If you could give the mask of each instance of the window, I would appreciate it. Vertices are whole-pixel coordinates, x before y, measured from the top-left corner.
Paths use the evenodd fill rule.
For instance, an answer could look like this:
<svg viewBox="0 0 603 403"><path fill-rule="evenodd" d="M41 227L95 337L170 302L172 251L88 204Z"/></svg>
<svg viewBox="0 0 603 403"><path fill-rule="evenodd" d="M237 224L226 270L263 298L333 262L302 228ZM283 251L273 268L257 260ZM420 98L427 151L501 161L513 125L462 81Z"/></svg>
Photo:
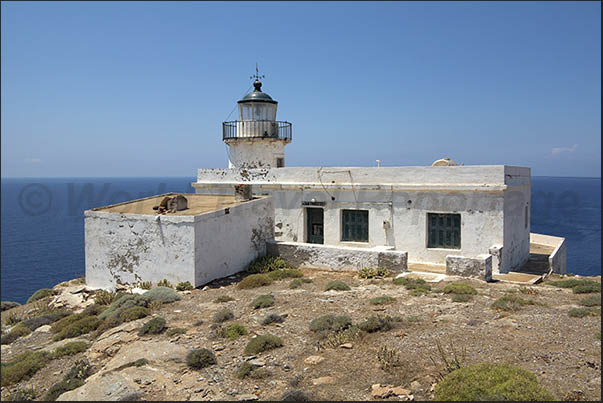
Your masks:
<svg viewBox="0 0 603 403"><path fill-rule="evenodd" d="M280 157L277 157L276 160L276 167L279 168L284 167L285 165L284 158Z"/></svg>
<svg viewBox="0 0 603 403"><path fill-rule="evenodd" d="M529 209L528 205L525 206L524 217L524 226L527 230L528 227L529 219Z"/></svg>
<svg viewBox="0 0 603 403"><path fill-rule="evenodd" d="M342 241L347 241L368 242L369 235L368 220L368 210L342 210Z"/></svg>
<svg viewBox="0 0 603 403"><path fill-rule="evenodd" d="M461 243L461 219L460 214L440 214L428 213L428 248L437 248L460 249Z"/></svg>

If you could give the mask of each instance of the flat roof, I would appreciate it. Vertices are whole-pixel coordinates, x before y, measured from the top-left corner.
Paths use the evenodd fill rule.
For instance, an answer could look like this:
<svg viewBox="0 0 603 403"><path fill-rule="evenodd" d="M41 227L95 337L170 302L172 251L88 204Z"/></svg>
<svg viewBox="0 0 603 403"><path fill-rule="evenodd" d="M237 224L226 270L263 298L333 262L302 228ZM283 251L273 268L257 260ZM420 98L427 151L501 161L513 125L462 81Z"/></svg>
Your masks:
<svg viewBox="0 0 603 403"><path fill-rule="evenodd" d="M188 203L188 208L174 213L166 213L161 215L170 216L194 216L227 208L243 203L239 201L235 201L234 195L210 195L196 194L174 193L164 194L103 207L96 208L90 210L97 212L120 213L148 215L158 215L156 210L152 210L154 206L158 206L164 197L180 195L186 197Z"/></svg>

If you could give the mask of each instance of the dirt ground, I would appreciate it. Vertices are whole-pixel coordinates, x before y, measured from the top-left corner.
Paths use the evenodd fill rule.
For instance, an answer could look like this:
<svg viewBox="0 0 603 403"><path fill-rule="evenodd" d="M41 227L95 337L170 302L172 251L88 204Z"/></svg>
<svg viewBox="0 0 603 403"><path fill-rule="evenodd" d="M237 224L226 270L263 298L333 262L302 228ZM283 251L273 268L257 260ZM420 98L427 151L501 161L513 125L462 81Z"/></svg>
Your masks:
<svg viewBox="0 0 603 403"><path fill-rule="evenodd" d="M452 302L449 296L438 292L445 284L462 280L454 277L432 285L433 293L412 297L404 287L394 285L391 278L374 280L361 279L353 273L329 272L304 270L304 276L314 281L296 289L288 289L289 279L278 281L269 286L246 290L236 289L240 276L212 283L207 287L183 293L180 301L165 305L153 315L165 317L169 328L179 327L187 329L186 334L170 337L166 334L138 337L132 329L140 327L148 318L129 323L122 331L93 344L89 350L75 356L54 360L30 379L18 385L2 388L2 399L18 388L32 386L41 394L62 378L76 360L87 357L95 367L98 377L117 373L137 394L139 400L279 400L286 391L302 390L317 400L372 400L371 384L389 384L411 390L415 400L433 400L433 385L438 382L444 366L437 344L449 355L454 349L460 355L466 354L465 365L481 362L511 363L533 372L544 387L558 400L601 400L601 318L590 316L579 318L568 317L568 313L585 295L576 295L570 290L543 284L525 287L506 283L488 283L464 279L479 291L472 301L465 303ZM395 328L385 332L371 333L351 342L352 348L332 348L308 328L311 320L328 313L349 315L355 324L372 315L388 315L402 319ZM258 354L255 358L271 374L263 379L237 379L235 373L240 364L249 359L242 350L253 336L268 333L279 336L285 342L283 347ZM224 306L235 313L234 321L244 325L250 333L234 341L216 336L212 316ZM29 348L52 348L49 333L35 332L2 349L2 362ZM187 368L182 352L201 346L215 351L218 364L201 370ZM516 312L498 312L490 306L499 297L513 292L536 303ZM148 355L150 363L143 367L110 372L129 350L133 353L126 360L137 360L137 354ZM377 354L382 347L397 351L400 365L390 370L381 369ZM256 296L270 293L275 296L275 306L257 310L249 305ZM327 282L341 279L353 287L350 291L323 291ZM261 321L269 313L288 314L282 324L261 325ZM384 295L395 297L390 305L370 305L369 299ZM213 303L218 296L233 296L234 302ZM324 359L318 364L305 363L308 356L319 356ZM401 400L394 396L385 400ZM79 395L92 398L97 395Z"/></svg>

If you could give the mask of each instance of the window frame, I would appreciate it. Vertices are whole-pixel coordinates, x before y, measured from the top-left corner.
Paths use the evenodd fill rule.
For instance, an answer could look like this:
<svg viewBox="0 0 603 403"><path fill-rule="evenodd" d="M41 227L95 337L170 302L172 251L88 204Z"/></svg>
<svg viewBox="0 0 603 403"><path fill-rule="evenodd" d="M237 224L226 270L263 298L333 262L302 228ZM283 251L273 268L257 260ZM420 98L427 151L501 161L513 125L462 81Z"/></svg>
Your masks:
<svg viewBox="0 0 603 403"><path fill-rule="evenodd" d="M429 212L426 216L427 235L426 238L426 248L432 249L460 250L462 247L462 215L459 213L437 212ZM442 218L445 220L449 215L452 222L451 226L449 223L440 224L444 227L440 230L436 222L435 228L432 228L432 218ZM443 239L443 241L439 239L440 237L436 236L437 239L432 239L432 229L439 231L444 231L443 235L439 234ZM455 218L458 218L458 244L454 242L454 232L456 229ZM451 237L453 241L452 243L446 242L446 239L450 239ZM450 231L450 235L448 235L448 231Z"/></svg>
<svg viewBox="0 0 603 403"><path fill-rule="evenodd" d="M340 238L341 242L350 242L365 243L369 243L370 239L370 215L368 209L341 209L341 231ZM361 214L366 217L366 239L362 238L354 239L354 237L350 235L349 239L346 239L346 225L353 225L346 221L346 216L351 213L352 214ZM365 224L363 223L356 224L354 225L362 226ZM354 232L352 229L348 233ZM355 230L359 231L360 229Z"/></svg>

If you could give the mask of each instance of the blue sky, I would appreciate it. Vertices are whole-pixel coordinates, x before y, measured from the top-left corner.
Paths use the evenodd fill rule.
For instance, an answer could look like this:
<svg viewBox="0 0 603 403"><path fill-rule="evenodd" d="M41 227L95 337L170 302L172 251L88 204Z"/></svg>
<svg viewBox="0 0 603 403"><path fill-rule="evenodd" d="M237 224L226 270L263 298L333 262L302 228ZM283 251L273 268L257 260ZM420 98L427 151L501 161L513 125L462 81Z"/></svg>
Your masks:
<svg viewBox="0 0 603 403"><path fill-rule="evenodd" d="M227 167L226 151L221 139L221 125L250 84L256 61L265 77L263 89L279 102L278 119L293 122L293 141L287 148L287 166L374 166L377 158L385 165L426 165L445 156L465 164L501 164L530 166L534 175L601 177L601 3L521 2L504 3L446 2L321 3L183 2L2 3L1 50L1 159L2 176L195 176L197 168Z"/></svg>

